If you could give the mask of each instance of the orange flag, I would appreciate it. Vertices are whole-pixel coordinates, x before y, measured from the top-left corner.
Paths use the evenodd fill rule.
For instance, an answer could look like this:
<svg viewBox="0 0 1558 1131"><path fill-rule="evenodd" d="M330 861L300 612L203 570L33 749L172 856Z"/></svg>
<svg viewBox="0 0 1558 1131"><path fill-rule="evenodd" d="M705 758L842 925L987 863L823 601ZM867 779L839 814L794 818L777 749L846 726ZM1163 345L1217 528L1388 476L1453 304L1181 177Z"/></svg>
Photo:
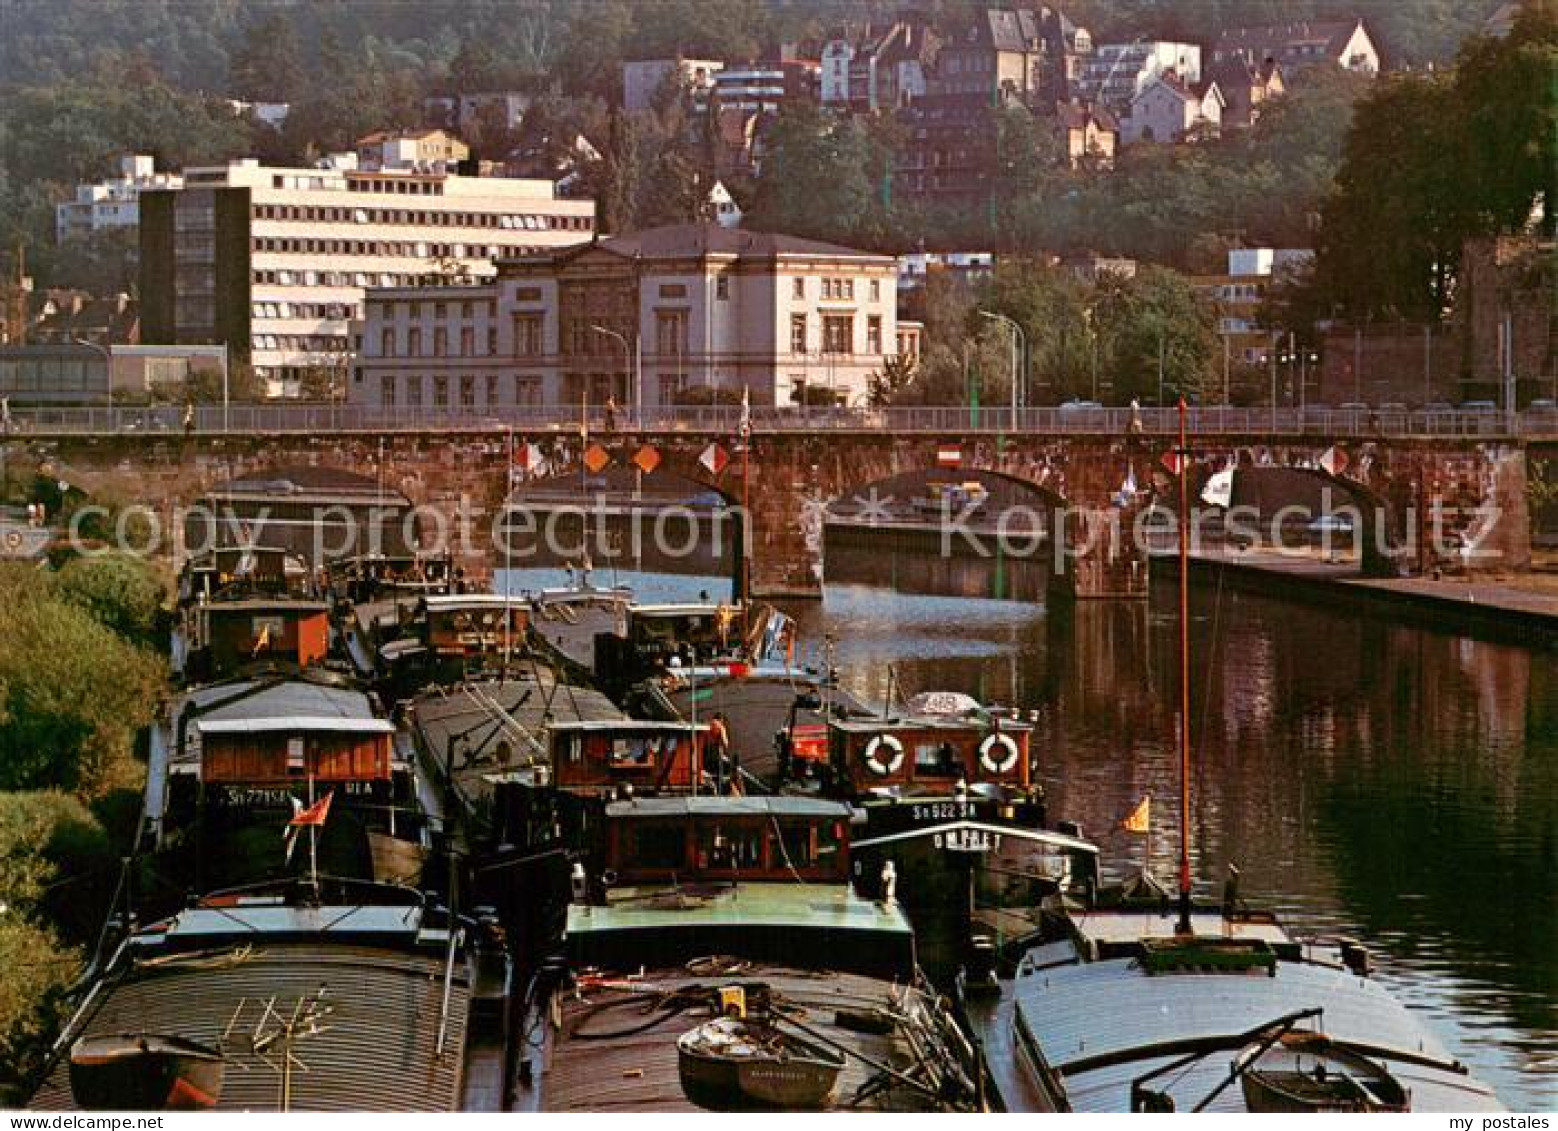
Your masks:
<svg viewBox="0 0 1558 1131"><path fill-rule="evenodd" d="M289 826L322 826L326 821L333 797L333 790L314 804L298 812L289 822Z"/></svg>
<svg viewBox="0 0 1558 1131"><path fill-rule="evenodd" d="M1128 832L1146 834L1150 832L1150 795L1146 795L1142 799L1122 823L1122 828Z"/></svg>

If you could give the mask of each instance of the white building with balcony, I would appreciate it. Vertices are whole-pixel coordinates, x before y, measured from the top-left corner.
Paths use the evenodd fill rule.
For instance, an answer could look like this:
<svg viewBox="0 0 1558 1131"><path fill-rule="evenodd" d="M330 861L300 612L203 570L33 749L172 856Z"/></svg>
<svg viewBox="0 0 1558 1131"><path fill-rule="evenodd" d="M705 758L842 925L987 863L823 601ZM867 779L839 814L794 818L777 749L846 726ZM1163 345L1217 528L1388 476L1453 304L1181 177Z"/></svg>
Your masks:
<svg viewBox="0 0 1558 1131"><path fill-rule="evenodd" d="M1075 84L1074 96L1081 101L1099 103L1122 115L1129 111L1134 100L1162 75L1172 72L1189 87L1201 82L1202 52L1199 44L1139 40L1128 43L1100 44L1086 61Z"/></svg>
<svg viewBox="0 0 1558 1131"><path fill-rule="evenodd" d="M70 238L111 229L135 227L139 221L139 196L144 189L179 188L183 180L178 174L155 172L153 157L145 155L125 155L120 158L120 176L99 183L78 185L73 199L56 205L56 240L62 242Z"/></svg>

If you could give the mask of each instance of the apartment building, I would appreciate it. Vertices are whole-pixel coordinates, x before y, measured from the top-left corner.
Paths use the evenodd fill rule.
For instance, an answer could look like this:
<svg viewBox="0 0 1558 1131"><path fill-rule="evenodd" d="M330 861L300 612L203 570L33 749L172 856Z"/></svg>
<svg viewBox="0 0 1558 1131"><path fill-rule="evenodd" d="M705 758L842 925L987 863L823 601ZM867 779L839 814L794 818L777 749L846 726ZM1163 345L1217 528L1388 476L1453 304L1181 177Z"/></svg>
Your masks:
<svg viewBox="0 0 1558 1131"><path fill-rule="evenodd" d="M71 238L116 228L135 227L139 218L138 200L142 191L158 188L179 188L182 180L177 174L155 172L153 157L145 155L125 155L119 159L119 177L92 184L78 184L74 199L56 205L56 240L62 242Z"/></svg>
<svg viewBox="0 0 1558 1131"><path fill-rule="evenodd" d="M226 166L186 170L182 189L145 192L141 199L141 249L142 341L172 344L226 343L234 360L248 361L273 395L295 395L305 374L326 370L345 376L351 319L360 317L367 288L418 285L431 279L492 276L496 259L546 251L588 241L595 230L593 201L557 199L551 182L394 170L267 167L249 158Z"/></svg>
<svg viewBox="0 0 1558 1131"><path fill-rule="evenodd" d="M866 394L869 377L899 352L918 353L916 327L898 323L895 259L812 240L726 228L707 222L652 229L549 255L502 260L495 280L475 286L374 289L368 293L349 397L364 406L467 414L512 407L606 402L655 406L702 398L735 399L745 387L753 404L782 405L824 400L858 404Z"/></svg>
<svg viewBox="0 0 1558 1131"><path fill-rule="evenodd" d="M934 74L942 40L924 23L916 18L896 21L884 28L866 27L853 34L839 33L823 46L820 76L820 97L823 104L869 113L903 108L928 93L928 76Z"/></svg>
<svg viewBox="0 0 1558 1131"><path fill-rule="evenodd" d="M454 172L460 163L469 159L470 148L458 138L441 129L423 129L404 131L377 131L359 139L355 144L359 170L367 171L402 170L428 172Z"/></svg>
<svg viewBox="0 0 1558 1131"><path fill-rule="evenodd" d="M678 58L627 60L622 66L623 108L628 111L644 111L654 108L656 99L669 82L691 97L695 107L704 108L716 78L725 65L721 60Z"/></svg>
<svg viewBox="0 0 1558 1131"><path fill-rule="evenodd" d="M1129 43L1100 44L1084 66L1075 93L1079 98L1105 106L1120 116L1129 111L1133 103L1155 80L1171 72L1187 85L1200 83L1202 76L1202 53L1199 44L1165 41L1134 41Z"/></svg>
<svg viewBox="0 0 1558 1131"><path fill-rule="evenodd" d="M1227 254L1227 269L1224 274L1192 277L1190 281L1196 291L1215 305L1218 317L1217 330L1222 340L1224 359L1231 364L1254 365L1264 364L1272 348L1273 334L1261 321L1262 308L1273 279L1286 270L1299 267L1313 259L1313 250L1258 247L1230 249Z"/></svg>
<svg viewBox="0 0 1558 1131"><path fill-rule="evenodd" d="M1093 46L1089 32L1068 19L1063 12L1046 6L1033 10L978 9L971 20L948 33L937 57L934 76L928 81L927 96L934 98L961 98L985 102L996 100L1018 101L1042 108L1068 100Z"/></svg>
<svg viewBox="0 0 1558 1131"><path fill-rule="evenodd" d="M1218 63L1240 60L1257 66L1273 60L1295 78L1304 69L1324 64L1369 74L1377 74L1381 66L1380 53L1362 18L1326 21L1295 21L1287 23L1225 29L1219 36L1211 49L1212 61Z"/></svg>
<svg viewBox="0 0 1558 1131"><path fill-rule="evenodd" d="M787 103L817 101L821 70L819 61L788 57L778 59L729 64L713 76L712 98L721 109L776 116Z"/></svg>

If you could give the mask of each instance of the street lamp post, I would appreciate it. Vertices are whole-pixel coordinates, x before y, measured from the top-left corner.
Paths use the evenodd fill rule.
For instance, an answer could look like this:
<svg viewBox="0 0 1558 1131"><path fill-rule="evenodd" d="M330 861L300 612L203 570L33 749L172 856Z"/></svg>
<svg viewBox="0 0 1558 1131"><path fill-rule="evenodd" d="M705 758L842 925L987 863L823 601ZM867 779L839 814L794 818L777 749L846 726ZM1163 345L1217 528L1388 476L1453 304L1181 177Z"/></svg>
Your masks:
<svg viewBox="0 0 1558 1131"><path fill-rule="evenodd" d="M71 337L72 343L94 350L103 358L105 369L105 384L106 406L110 423L112 423L113 413L112 380L113 381L111 349L102 345L80 337Z"/></svg>
<svg viewBox="0 0 1558 1131"><path fill-rule="evenodd" d="M1019 394L1019 356L1026 353L1026 336L1020 324L1008 316L995 312L980 310L979 315L984 318L1001 323L1009 327L1012 332L1012 359L1011 364L1012 382L1011 405L1011 422L1013 430L1017 430L1018 422Z"/></svg>
<svg viewBox="0 0 1558 1131"><path fill-rule="evenodd" d="M1157 329L1158 350L1157 369L1157 378L1158 390L1157 401L1160 408L1164 406L1165 360L1165 342L1163 329L1161 325Z"/></svg>
<svg viewBox="0 0 1558 1131"><path fill-rule="evenodd" d="M1303 347L1299 354L1299 406L1301 413L1307 409L1307 395L1308 375L1311 368L1318 365L1320 359L1318 352L1308 347Z"/></svg>
<svg viewBox="0 0 1558 1131"><path fill-rule="evenodd" d="M1278 396L1277 377L1278 353L1276 341L1269 343L1267 354L1261 359L1269 364L1270 397L1270 425L1273 433L1276 429L1277 415L1277 400Z"/></svg>
<svg viewBox="0 0 1558 1131"><path fill-rule="evenodd" d="M592 330L617 340L623 347L626 376L630 376L633 383L632 400L635 419L642 413L642 366L641 343L636 334L632 345L622 333L594 323Z"/></svg>

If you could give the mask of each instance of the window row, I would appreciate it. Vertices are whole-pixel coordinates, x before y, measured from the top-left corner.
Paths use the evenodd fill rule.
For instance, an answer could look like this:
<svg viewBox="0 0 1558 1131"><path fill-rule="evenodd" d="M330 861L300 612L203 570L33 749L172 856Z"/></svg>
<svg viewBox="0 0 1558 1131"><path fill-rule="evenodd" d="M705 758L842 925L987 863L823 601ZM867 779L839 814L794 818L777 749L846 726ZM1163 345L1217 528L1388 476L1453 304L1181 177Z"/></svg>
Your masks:
<svg viewBox="0 0 1558 1131"><path fill-rule="evenodd" d="M822 338L821 353L839 355L854 353L854 316L828 314L821 317ZM809 317L804 314L794 314L791 319L790 353L802 356L811 352L809 344ZM865 353L874 355L882 353L883 336L882 317L872 314L866 320L866 332Z"/></svg>
<svg viewBox="0 0 1558 1131"><path fill-rule="evenodd" d="M522 249L497 245L413 241L256 237L251 240L251 249L256 252L310 254L329 254L389 257L494 259L515 253Z"/></svg>
<svg viewBox="0 0 1558 1131"><path fill-rule="evenodd" d="M526 231L590 231L593 224L592 216L546 215L523 213L475 212L326 206L261 204L253 208L255 219L327 223L342 223L472 228Z"/></svg>
<svg viewBox="0 0 1558 1131"><path fill-rule="evenodd" d="M378 402L386 408L403 404L409 407L422 407L428 404L436 408L448 408L453 403L462 408L495 407L506 405L541 405L543 395L542 379L538 376L517 375L508 381L496 374L424 377L420 375L401 376L385 374L378 378Z"/></svg>
<svg viewBox="0 0 1558 1131"><path fill-rule="evenodd" d="M252 335L252 348L260 350L275 350L295 352L345 354L348 350L348 339L343 336L321 335L302 335L261 333Z"/></svg>
<svg viewBox="0 0 1558 1131"><path fill-rule="evenodd" d="M434 327L431 335L424 335L422 327L411 327L403 336L393 327L382 327L378 339L378 357L420 356L449 357L452 340L458 344L458 352L453 356L466 357L477 356L477 335L475 326L460 327L458 337L452 339L447 327ZM497 350L497 328L489 326L481 339L485 348L481 356L494 356Z"/></svg>
<svg viewBox="0 0 1558 1131"><path fill-rule="evenodd" d="M455 302L438 302L430 304L432 317L441 320L449 317L471 319L483 313L490 318L494 316L496 309L496 301L490 298L479 300L462 300ZM398 302L374 302L374 320L379 321L404 320L418 320L423 317L426 306L422 301Z"/></svg>
<svg viewBox="0 0 1558 1131"><path fill-rule="evenodd" d="M853 300L855 296L855 280L851 278L823 277L821 281L821 299L826 301ZM803 300L807 297L807 278L803 276L795 276L792 281L792 299ZM871 302L881 301L881 279L867 279L867 293Z"/></svg>
<svg viewBox="0 0 1558 1131"><path fill-rule="evenodd" d="M429 272L345 272L304 270L258 270L253 273L253 282L257 285L302 286L348 286L362 288L378 287L383 288L425 285L429 279Z"/></svg>
<svg viewBox="0 0 1558 1131"><path fill-rule="evenodd" d="M258 301L252 304L252 316L257 319L302 319L345 320L360 316L360 310L351 304L343 303L317 303Z"/></svg>

